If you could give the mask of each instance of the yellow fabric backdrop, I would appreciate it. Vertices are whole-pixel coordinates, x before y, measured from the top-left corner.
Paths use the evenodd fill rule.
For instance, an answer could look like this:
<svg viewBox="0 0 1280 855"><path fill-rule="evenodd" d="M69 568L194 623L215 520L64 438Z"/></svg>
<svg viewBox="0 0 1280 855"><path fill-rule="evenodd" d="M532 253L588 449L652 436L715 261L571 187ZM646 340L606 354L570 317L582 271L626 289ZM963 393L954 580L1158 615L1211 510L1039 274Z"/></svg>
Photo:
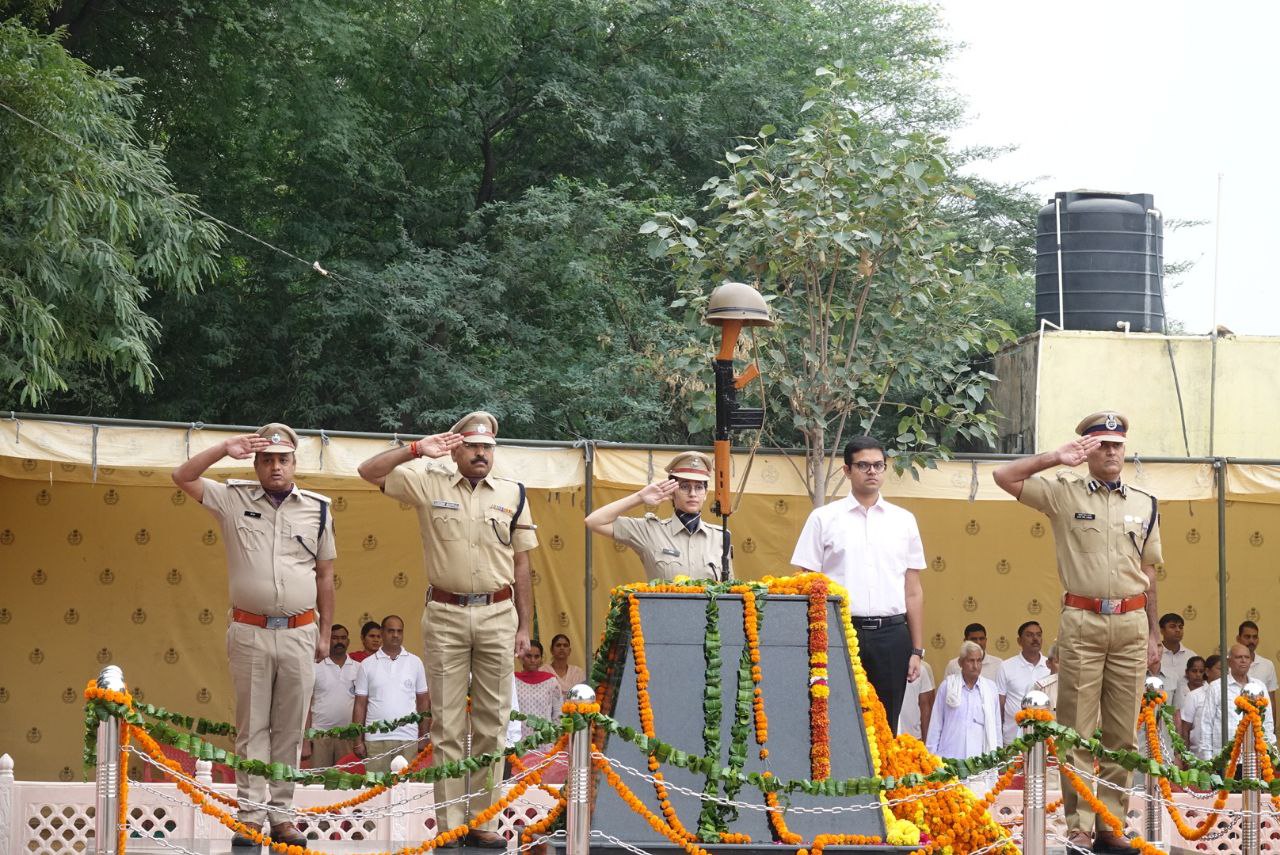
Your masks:
<svg viewBox="0 0 1280 855"><path fill-rule="evenodd" d="M0 423L0 639L11 663L0 674L0 751L12 754L21 779L68 779L80 776L81 690L108 661L122 666L130 686L148 702L221 721L232 715L224 642L227 608L224 553L213 518L172 486L167 471L186 457L185 430L127 428L109 455L100 435L97 481L93 481L89 427L25 423L19 442L10 423ZM939 672L958 646L964 623L985 622L995 655L1013 655L1017 624L1034 616L1054 638L1059 594L1050 532L1039 515L1006 499L990 483L991 464L962 462L889 484L885 493L918 515L930 568L925 572L927 658ZM332 496L339 551L337 619L357 634L362 621L394 612L405 617L409 649L420 650L419 623L424 582L414 513L353 479L355 463L387 445L385 440L332 440L320 461L321 439L304 440L300 482ZM501 448L499 469L536 485L528 493L541 545L532 555L541 639L565 632L581 665L599 636L611 586L640 577L639 560L599 537L593 540L592 627L584 626L584 488L581 450ZM1197 463L1130 468L1131 478L1169 499L1162 506L1167 575L1159 589L1161 610L1182 612L1187 622L1186 643L1202 655L1217 645L1217 532L1211 468ZM1265 655L1280 656L1280 640L1269 599L1261 594L1277 581L1275 549L1280 545L1280 511L1271 502L1280 467L1231 467L1228 504L1229 594L1231 625L1248 616L1260 621ZM749 579L788 573L791 549L810 507L788 462L778 457L756 459L746 495L731 522L738 576ZM635 489L650 474L649 452L599 448L595 464L594 502L598 507ZM130 446L145 457L145 466L123 466ZM671 452L655 450L652 463L658 473ZM206 443L218 439L208 431L192 435Z"/></svg>

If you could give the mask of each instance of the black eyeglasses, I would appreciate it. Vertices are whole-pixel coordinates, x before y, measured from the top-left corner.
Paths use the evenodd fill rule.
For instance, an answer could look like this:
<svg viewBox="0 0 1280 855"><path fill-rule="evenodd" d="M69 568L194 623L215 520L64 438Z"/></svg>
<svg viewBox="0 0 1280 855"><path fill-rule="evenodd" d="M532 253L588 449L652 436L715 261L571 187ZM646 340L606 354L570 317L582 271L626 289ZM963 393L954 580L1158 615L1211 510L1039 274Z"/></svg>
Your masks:
<svg viewBox="0 0 1280 855"><path fill-rule="evenodd" d="M863 461L857 461L850 465L865 474L873 472L879 473L885 471L887 466L886 462L882 461L871 462Z"/></svg>

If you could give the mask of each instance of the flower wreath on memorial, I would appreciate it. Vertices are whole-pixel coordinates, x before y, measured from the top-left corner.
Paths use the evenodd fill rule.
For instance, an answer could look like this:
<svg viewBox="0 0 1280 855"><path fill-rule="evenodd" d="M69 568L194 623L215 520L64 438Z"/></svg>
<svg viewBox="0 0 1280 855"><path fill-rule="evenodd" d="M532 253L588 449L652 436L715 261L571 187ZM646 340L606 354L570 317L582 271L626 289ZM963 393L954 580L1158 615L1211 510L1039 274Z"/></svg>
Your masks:
<svg viewBox="0 0 1280 855"><path fill-rule="evenodd" d="M750 581L715 582L688 579L621 586L613 590L611 608L591 676L603 707L616 688L626 647L630 648L635 670L641 735L615 725L608 728L646 752L661 816L649 812L603 760L596 764L632 809L644 814L654 828L691 853L705 852L697 843L747 843L750 837L726 831L737 812L731 806L705 800L695 832L686 827L670 802L661 769L664 762L708 773L704 793L716 797L723 782L725 799L734 799L744 780L757 785L764 794L771 831L779 842L804 848L804 839L787 828L779 794L784 786L769 772L743 774L749 738L753 733L759 758L768 766L769 753L759 648L766 594L808 597L808 686L811 780L787 783L786 788L816 795L841 796L861 792L878 792L884 804L887 840L853 835L818 835L799 855L817 855L825 845L882 844L922 846L921 852L949 851L962 852L988 847L1017 852L1007 832L986 813L990 802L978 801L966 787L956 786L948 768L912 736L894 736L860 661L858 643L845 591L820 573ZM659 741L648 689L650 678L638 596L652 592L707 595L703 703L704 725L704 758L695 758ZM875 776L873 789L861 788L861 782L830 779L830 728L827 596L838 597L841 632L851 661ZM737 671L737 686L725 692L720 675L721 628L716 597L733 594L743 597L743 633L745 642ZM720 757L720 720L726 695L734 700L728 767L716 769L708 759Z"/></svg>

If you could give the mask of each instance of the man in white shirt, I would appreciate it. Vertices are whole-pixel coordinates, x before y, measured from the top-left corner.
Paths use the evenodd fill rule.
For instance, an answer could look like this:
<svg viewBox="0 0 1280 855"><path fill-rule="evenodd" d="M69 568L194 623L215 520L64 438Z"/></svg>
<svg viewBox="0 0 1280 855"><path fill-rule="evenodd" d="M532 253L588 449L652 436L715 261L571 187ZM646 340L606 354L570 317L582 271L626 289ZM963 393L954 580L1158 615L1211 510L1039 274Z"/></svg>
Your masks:
<svg viewBox="0 0 1280 855"><path fill-rule="evenodd" d="M1200 691L1207 683L1220 677L1220 672L1208 675L1209 661L1197 655L1188 661L1185 676L1187 683L1181 702L1177 707L1176 721L1179 734L1194 752L1199 737L1195 731L1195 724L1204 693ZM1216 655L1208 657L1213 660L1215 670L1221 658Z"/></svg>
<svg viewBox="0 0 1280 855"><path fill-rule="evenodd" d="M1272 660L1258 654L1257 650L1259 642L1259 627L1253 620L1245 620L1239 624L1236 642L1248 647L1254 657L1249 676L1263 683L1268 690L1271 707L1275 706L1278 685L1276 668Z"/></svg>
<svg viewBox="0 0 1280 855"><path fill-rule="evenodd" d="M431 709L424 665L419 657L403 649L403 621L399 616L390 615L382 620L382 647L361 663L355 686L355 698L352 721L358 724L395 720L416 712L422 713ZM355 739L355 752L359 757L376 758L365 762L367 772L388 772L393 757L399 755L411 761L420 749L420 742L429 732L428 719L406 724L388 733L372 733Z"/></svg>
<svg viewBox="0 0 1280 855"><path fill-rule="evenodd" d="M1159 623L1161 638L1160 652L1161 656L1160 668L1157 674L1162 679L1169 703L1176 708L1180 705L1187 689L1186 670L1190 659L1197 655L1194 651L1182 644L1184 629L1184 620L1179 614L1171 612L1161 616Z"/></svg>
<svg viewBox="0 0 1280 855"><path fill-rule="evenodd" d="M351 724L356 680L360 664L348 656L349 632L342 624L334 624L331 629L329 655L314 665L315 679L311 703L305 728L324 730ZM312 768L335 766L339 759L352 752L353 740L323 737L314 740L305 738L302 747L301 759L309 760Z"/></svg>
<svg viewBox="0 0 1280 855"><path fill-rule="evenodd" d="M858 436L846 443L843 471L850 483L850 496L811 511L796 545L790 562L802 571L824 573L845 588L861 651L863 667L884 708L889 723L896 733L906 684L918 679L923 653L923 593L920 576L926 562L917 522L909 511L885 501L880 494L887 462L883 446L871 436Z"/></svg>
<svg viewBox="0 0 1280 855"><path fill-rule="evenodd" d="M1220 681L1214 681L1202 689L1205 695L1198 711L1196 725L1200 735L1200 758L1205 759L1213 758L1222 748L1221 717L1222 711ZM1234 702L1249 681L1254 679L1249 672L1254 657L1247 646L1238 643L1231 646L1228 656L1228 673L1223 679L1228 679L1227 688L1228 718L1229 726L1228 739L1233 738L1242 714ZM1272 708L1269 703L1264 709L1263 724L1264 736L1268 744L1275 744L1275 732Z"/></svg>
<svg viewBox="0 0 1280 855"><path fill-rule="evenodd" d="M961 674L945 677L935 699L926 742L929 751L939 756L958 759L973 757L994 749L999 745L999 712L997 691L993 683L981 676L982 650L976 643L967 641L962 643L960 652Z"/></svg>
<svg viewBox="0 0 1280 855"><path fill-rule="evenodd" d="M1043 633L1041 625L1036 621L1027 621L1019 626L1017 639L1022 653L1003 662L996 685L999 696L1003 725L1003 741L1006 745L1018 737L1020 728L1016 722L1016 714L1021 708L1023 698L1038 681L1049 676L1051 672L1046 657L1042 654Z"/></svg>
<svg viewBox="0 0 1280 855"><path fill-rule="evenodd" d="M983 649L982 676L994 682L998 680L1001 665L1003 660L988 653L987 648L987 632L983 624L975 622L966 626L964 630L964 640L976 642ZM948 662L944 670L944 677L960 673L959 660L957 656Z"/></svg>
<svg viewBox="0 0 1280 855"><path fill-rule="evenodd" d="M907 683L898 725L898 734L909 734L922 741L927 733L936 693L936 686L932 669L928 662L921 660L919 679Z"/></svg>

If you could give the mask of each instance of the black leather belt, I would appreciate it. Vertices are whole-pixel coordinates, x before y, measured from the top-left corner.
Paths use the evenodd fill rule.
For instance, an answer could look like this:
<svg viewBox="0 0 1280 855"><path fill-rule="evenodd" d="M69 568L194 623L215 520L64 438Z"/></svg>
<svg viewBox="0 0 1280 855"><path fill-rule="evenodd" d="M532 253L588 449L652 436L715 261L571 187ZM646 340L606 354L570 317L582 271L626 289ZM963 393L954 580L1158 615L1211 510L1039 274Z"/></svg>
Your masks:
<svg viewBox="0 0 1280 855"><path fill-rule="evenodd" d="M907 623L907 618L905 614L886 616L852 616L852 623L856 629L873 631L888 627Z"/></svg>

